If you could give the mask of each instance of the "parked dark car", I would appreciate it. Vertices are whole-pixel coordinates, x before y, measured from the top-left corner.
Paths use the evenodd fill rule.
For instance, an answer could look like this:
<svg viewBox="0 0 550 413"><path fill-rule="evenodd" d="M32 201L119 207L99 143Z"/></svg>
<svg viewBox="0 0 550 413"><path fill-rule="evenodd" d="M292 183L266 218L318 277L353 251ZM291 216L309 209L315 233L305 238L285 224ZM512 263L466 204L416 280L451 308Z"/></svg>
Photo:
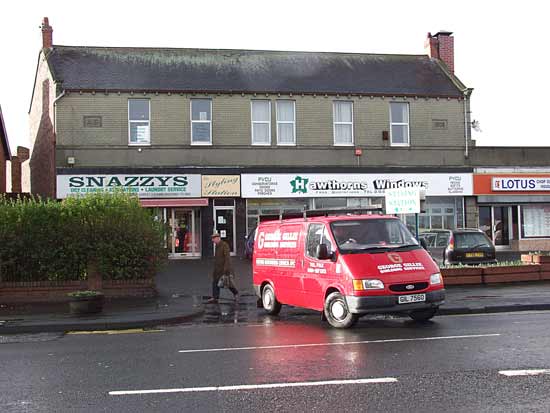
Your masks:
<svg viewBox="0 0 550 413"><path fill-rule="evenodd" d="M439 265L496 263L496 258L495 247L493 243L482 230L476 229L456 229L452 230L432 230L419 235L420 239L424 241L428 251Z"/></svg>
<svg viewBox="0 0 550 413"><path fill-rule="evenodd" d="M248 259L252 259L253 252L254 248L254 242L256 230L255 226L245 238L245 257Z"/></svg>

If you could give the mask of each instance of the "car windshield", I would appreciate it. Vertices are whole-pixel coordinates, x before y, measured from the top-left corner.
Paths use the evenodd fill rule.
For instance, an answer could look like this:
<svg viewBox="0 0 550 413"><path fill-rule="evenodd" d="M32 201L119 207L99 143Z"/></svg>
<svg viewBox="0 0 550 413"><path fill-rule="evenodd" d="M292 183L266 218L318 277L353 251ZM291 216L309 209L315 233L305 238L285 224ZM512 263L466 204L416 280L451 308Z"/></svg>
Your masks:
<svg viewBox="0 0 550 413"><path fill-rule="evenodd" d="M472 232L470 233L455 233L455 248L459 249L463 249L477 247L484 247L491 246L489 239L485 235L481 233Z"/></svg>
<svg viewBox="0 0 550 413"><path fill-rule="evenodd" d="M397 219L362 219L360 220L351 220L339 221L331 223L331 229L339 249L343 253L370 252L382 252L399 248L419 248L418 243L411 233L401 221Z"/></svg>

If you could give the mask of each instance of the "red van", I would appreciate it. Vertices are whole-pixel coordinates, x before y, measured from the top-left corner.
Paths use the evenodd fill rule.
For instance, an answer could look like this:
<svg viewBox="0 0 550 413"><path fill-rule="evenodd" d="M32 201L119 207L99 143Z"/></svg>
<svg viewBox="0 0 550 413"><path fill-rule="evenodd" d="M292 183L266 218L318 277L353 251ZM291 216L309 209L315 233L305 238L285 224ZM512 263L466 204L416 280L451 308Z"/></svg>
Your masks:
<svg viewBox="0 0 550 413"><path fill-rule="evenodd" d="M344 328L352 326L360 316L369 313L403 313L418 321L428 320L434 316L438 308L444 301L445 293L442 277L437 265L400 220L393 216L370 214L348 214L311 211L299 218L287 218L283 217L262 219L257 229L253 255L253 281L256 294L264 309L272 315L278 314L283 304L307 308L323 312L323 316L333 327Z"/></svg>

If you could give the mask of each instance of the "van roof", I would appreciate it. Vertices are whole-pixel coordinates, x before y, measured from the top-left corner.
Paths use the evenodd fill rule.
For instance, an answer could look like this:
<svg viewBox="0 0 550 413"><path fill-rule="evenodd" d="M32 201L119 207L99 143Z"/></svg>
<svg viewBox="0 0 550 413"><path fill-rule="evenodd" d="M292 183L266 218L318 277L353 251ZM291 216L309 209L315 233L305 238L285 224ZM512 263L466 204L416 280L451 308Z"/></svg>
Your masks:
<svg viewBox="0 0 550 413"><path fill-rule="evenodd" d="M297 218L292 218L272 219L265 221L261 221L260 225L285 223L286 224L294 223L313 222L322 222L331 223L337 221L365 219L399 219L392 215L366 214L347 214L345 215L332 215L324 216L326 215L319 216L307 217L305 221L303 217Z"/></svg>

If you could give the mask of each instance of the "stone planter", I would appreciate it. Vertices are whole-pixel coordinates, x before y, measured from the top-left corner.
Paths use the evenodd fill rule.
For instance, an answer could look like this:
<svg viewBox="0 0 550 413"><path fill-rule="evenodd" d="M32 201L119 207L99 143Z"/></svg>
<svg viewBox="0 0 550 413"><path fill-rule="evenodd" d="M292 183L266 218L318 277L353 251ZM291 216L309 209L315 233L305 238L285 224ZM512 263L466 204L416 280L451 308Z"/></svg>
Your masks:
<svg viewBox="0 0 550 413"><path fill-rule="evenodd" d="M542 264L546 264L550 263L550 257L549 255L545 255L534 254L532 257L533 263Z"/></svg>
<svg viewBox="0 0 550 413"><path fill-rule="evenodd" d="M483 275L485 283L500 283L511 282L534 281L540 280L540 265L526 264L527 265L511 266L495 266L483 268Z"/></svg>
<svg viewBox="0 0 550 413"><path fill-rule="evenodd" d="M80 315L100 313L102 311L104 302L104 298L103 294L98 294L98 295L86 297L71 297L69 303L70 314Z"/></svg>
<svg viewBox="0 0 550 413"><path fill-rule="evenodd" d="M533 255L531 254L521 254L521 261L525 263L529 263L529 264L533 262Z"/></svg>

